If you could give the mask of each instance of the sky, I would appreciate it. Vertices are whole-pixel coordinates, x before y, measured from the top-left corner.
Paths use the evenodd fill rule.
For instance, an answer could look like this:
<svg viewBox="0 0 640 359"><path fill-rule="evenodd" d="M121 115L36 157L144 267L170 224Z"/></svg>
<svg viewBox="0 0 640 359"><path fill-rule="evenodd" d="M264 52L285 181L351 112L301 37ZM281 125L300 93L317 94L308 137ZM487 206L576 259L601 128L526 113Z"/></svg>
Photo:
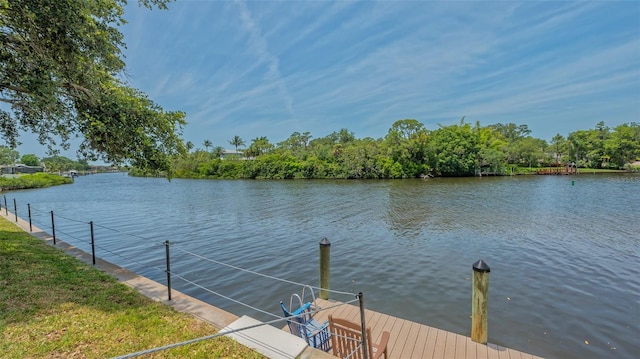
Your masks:
<svg viewBox="0 0 640 359"><path fill-rule="evenodd" d="M546 2L542 1L180 1L169 4L169 10L148 10L131 0L125 9L126 26L121 27L125 42L126 80L167 110L179 110L187 113L183 137L201 149L205 140L232 150L229 140L238 135L249 145L254 138L266 136L273 145L288 138L294 132L308 132L316 139L345 128L359 137L383 138L396 120L417 119L430 130L464 121L486 125L497 123L527 124L534 137L550 140L557 132L565 136L578 129L591 129L602 120L610 127L629 122L640 122L640 1ZM28 151L36 145L24 140L19 153L43 153L45 148Z"/></svg>

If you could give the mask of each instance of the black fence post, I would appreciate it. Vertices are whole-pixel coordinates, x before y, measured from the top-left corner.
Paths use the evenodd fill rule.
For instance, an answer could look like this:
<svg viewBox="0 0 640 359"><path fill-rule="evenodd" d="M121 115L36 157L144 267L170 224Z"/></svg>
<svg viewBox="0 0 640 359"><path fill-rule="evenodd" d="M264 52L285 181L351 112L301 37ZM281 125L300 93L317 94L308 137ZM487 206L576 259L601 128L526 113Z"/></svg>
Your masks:
<svg viewBox="0 0 640 359"><path fill-rule="evenodd" d="M30 232L32 232L32 223L31 210L30 203L27 204L28 208L28 212L29 224Z"/></svg>
<svg viewBox="0 0 640 359"><path fill-rule="evenodd" d="M52 229L53 243L55 246L56 242L55 225L54 218L54 214L53 210L49 213L51 213L51 219Z"/></svg>
<svg viewBox="0 0 640 359"><path fill-rule="evenodd" d="M169 246L170 248L170 243L167 239L165 242L166 254L166 264L167 282L168 294L168 298L169 302L172 299L171 294L171 281L170 260L170 251Z"/></svg>
<svg viewBox="0 0 640 359"><path fill-rule="evenodd" d="M5 213L8 217L8 209L6 195L3 195L4 199Z"/></svg>
<svg viewBox="0 0 640 359"><path fill-rule="evenodd" d="M367 337L366 323L365 318L365 313L363 293L359 292L357 296L359 300L360 313L361 319L362 342L362 351L364 359L369 359L369 354L368 350L369 346L368 340L371 339Z"/></svg>
<svg viewBox="0 0 640 359"><path fill-rule="evenodd" d="M90 224L91 238L92 257L92 262L94 266L96 264L95 253L95 247L94 232L93 221L90 221L89 224Z"/></svg>
<svg viewBox="0 0 640 359"><path fill-rule="evenodd" d="M13 199L14 207L15 220L16 224L18 222L17 207L16 199L15 198Z"/></svg>

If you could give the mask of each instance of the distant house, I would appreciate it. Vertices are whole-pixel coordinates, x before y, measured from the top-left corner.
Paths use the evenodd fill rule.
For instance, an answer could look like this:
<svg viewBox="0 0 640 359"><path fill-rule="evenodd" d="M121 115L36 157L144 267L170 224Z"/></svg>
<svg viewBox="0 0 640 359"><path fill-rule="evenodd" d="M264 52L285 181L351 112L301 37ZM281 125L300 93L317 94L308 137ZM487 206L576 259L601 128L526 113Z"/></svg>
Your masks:
<svg viewBox="0 0 640 359"><path fill-rule="evenodd" d="M0 174L30 174L38 172L44 172L44 167L40 166L29 166L22 164L17 164L13 165L0 165Z"/></svg>
<svg viewBox="0 0 640 359"><path fill-rule="evenodd" d="M243 151L239 150L238 151L234 150L226 150L226 149L221 152L221 159L230 158L235 158L244 159L244 155Z"/></svg>

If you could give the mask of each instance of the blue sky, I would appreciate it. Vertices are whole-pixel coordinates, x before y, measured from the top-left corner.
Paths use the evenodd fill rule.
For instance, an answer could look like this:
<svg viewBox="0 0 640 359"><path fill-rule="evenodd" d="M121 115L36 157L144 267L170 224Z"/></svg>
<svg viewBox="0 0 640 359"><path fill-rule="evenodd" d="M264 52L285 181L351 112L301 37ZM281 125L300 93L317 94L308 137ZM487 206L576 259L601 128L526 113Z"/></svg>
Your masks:
<svg viewBox="0 0 640 359"><path fill-rule="evenodd" d="M274 144L287 138L294 132L310 132L314 139L322 137L346 127L358 137L383 138L395 120L411 118L421 121L429 130L456 123L465 115L468 122L528 124L534 137L550 140L557 132L565 136L575 130L592 128L601 120L611 127L625 122L640 122L640 1L543 2L539 1L454 2L424 1L176 1L167 11L149 10L130 0L125 14L128 24L121 28L126 40L127 81L166 109L186 111L188 124L184 130L184 139L202 148L204 139L230 149L229 139L238 134L248 146L253 138L265 135Z"/></svg>

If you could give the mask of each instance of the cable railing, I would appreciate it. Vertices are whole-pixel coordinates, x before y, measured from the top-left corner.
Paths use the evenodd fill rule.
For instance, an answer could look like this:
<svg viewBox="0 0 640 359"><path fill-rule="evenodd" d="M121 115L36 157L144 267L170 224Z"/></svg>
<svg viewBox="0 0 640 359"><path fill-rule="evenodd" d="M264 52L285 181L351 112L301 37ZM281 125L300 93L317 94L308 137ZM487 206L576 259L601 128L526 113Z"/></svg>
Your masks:
<svg viewBox="0 0 640 359"><path fill-rule="evenodd" d="M178 253L192 258L221 266L231 270L248 274L265 279L296 286L302 288L303 297L305 288L311 289L314 300L313 290L317 290L321 293L349 296L356 299L336 303L324 308L315 307L310 312L312 316L324 310L332 309L339 306L351 304L360 301L361 309L363 314L362 293L358 294L346 291L334 290L322 286L323 280L320 281L321 286L314 286L231 264L175 246L186 242L182 241L167 241L161 242L156 239L124 231L120 229L84 220L73 218L27 204L27 211L28 221L22 220L18 215L18 206L14 197L13 202L13 212L8 208L6 194L0 202L0 215L4 209L5 218L10 219L9 213L12 212L16 223L25 229L27 225L30 232L34 232L34 223L36 231L45 232L51 232L54 246L61 236L68 243L90 247L93 265L96 265L96 251L116 257L123 262L128 263L125 267L134 264L143 268L166 274L167 278L167 297L171 301L171 279L177 279L191 288L196 288L218 297L274 319L256 325L215 334L165 346L125 355L117 358L130 358L214 338L263 325L291 322L292 318L276 314L240 299L222 293L213 289L184 273L171 269L171 261L170 248L174 246ZM157 249L165 246L165 269L122 253L123 249L113 249L95 240L95 229L133 238L139 241L135 244L146 250L153 248ZM326 239L321 242L321 257L323 244ZM323 272L321 267L321 277Z"/></svg>

